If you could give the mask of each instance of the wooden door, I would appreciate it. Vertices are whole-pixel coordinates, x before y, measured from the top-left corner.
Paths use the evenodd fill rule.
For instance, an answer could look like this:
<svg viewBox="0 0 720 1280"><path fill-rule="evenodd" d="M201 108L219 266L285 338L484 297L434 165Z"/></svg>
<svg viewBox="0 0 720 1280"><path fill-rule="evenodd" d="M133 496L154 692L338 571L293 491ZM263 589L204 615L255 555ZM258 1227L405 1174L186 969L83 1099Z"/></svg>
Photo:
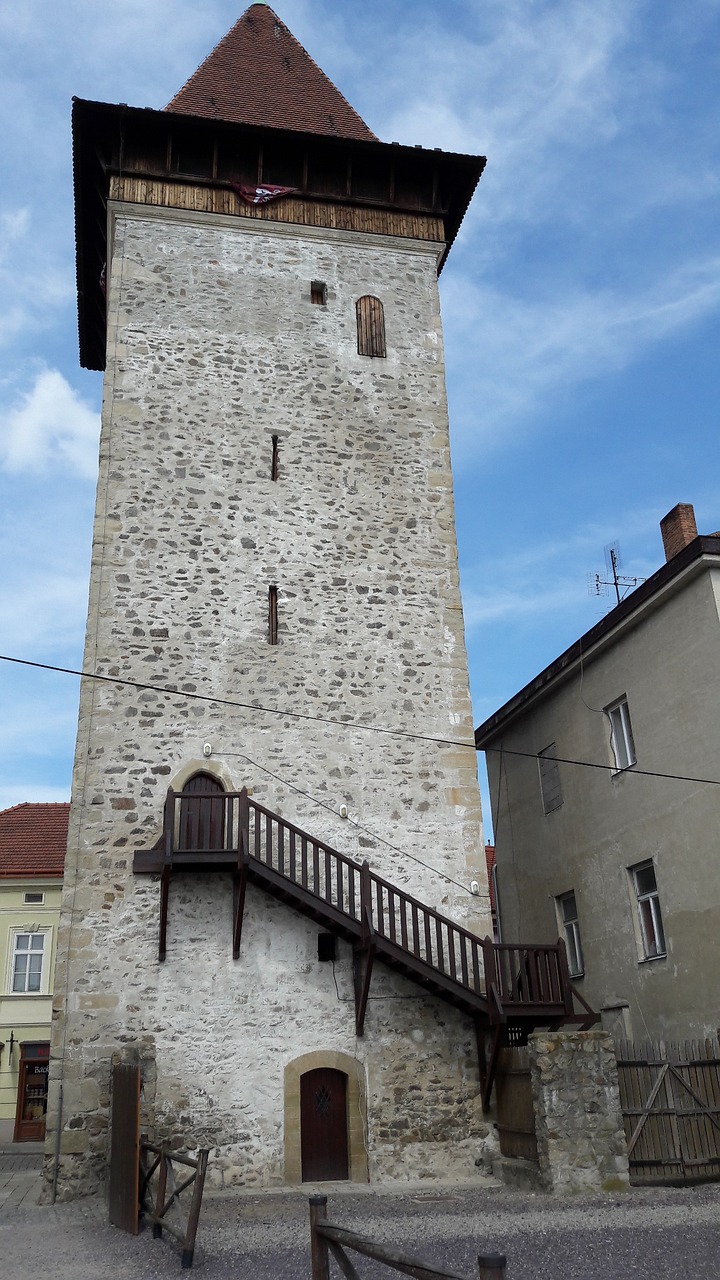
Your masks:
<svg viewBox="0 0 720 1280"><path fill-rule="evenodd" d="M496 1082L497 1129L499 1136L501 1155L509 1157L538 1161L538 1156L528 1047L513 1045L501 1049L498 1060Z"/></svg>
<svg viewBox="0 0 720 1280"><path fill-rule="evenodd" d="M109 1220L114 1225L131 1234L138 1234L140 1130L140 1068L135 1064L115 1064L112 1070L111 1124L110 1129L110 1161L108 1191Z"/></svg>
<svg viewBox="0 0 720 1280"><path fill-rule="evenodd" d="M45 1136L49 1061L49 1044L23 1044L21 1050L14 1141L44 1141Z"/></svg>
<svg viewBox="0 0 720 1280"><path fill-rule="evenodd" d="M349 1176L348 1153L347 1096L347 1074L331 1068L320 1068L303 1074L300 1081L301 1099L301 1153L303 1181L347 1180Z"/></svg>
<svg viewBox="0 0 720 1280"><path fill-rule="evenodd" d="M222 785L209 774L201 773L190 779L183 788L180 804L179 850L187 852L205 852L222 849L224 845L223 829L224 803L224 791Z"/></svg>

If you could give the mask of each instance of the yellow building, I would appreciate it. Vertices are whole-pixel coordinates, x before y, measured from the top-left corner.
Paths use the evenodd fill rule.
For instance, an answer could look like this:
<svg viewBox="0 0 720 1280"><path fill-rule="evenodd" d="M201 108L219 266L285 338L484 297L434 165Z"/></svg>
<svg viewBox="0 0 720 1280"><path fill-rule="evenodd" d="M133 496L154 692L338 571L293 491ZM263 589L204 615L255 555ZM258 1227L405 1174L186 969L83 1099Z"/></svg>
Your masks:
<svg viewBox="0 0 720 1280"><path fill-rule="evenodd" d="M24 803L0 812L0 1141L39 1141L44 1140L53 981L63 870L67 838L69 803L40 804Z"/></svg>

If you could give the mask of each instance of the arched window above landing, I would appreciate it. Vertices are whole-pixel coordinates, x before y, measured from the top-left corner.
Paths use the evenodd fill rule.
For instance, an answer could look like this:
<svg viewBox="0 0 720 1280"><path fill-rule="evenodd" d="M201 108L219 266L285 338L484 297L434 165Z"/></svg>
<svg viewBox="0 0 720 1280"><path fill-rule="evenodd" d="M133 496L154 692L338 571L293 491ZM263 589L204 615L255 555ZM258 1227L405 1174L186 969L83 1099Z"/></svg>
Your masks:
<svg viewBox="0 0 720 1280"><path fill-rule="evenodd" d="M357 300L356 306L357 326L357 348L360 355L375 357L386 357L386 345L384 311L383 304L379 298L369 295L365 295Z"/></svg>

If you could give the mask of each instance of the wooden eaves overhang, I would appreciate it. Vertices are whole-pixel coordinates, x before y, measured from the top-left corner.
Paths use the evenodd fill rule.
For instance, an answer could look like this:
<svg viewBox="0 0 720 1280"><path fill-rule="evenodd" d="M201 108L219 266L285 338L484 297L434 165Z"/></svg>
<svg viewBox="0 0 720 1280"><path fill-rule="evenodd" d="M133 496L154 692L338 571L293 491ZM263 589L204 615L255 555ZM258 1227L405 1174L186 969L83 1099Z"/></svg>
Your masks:
<svg viewBox="0 0 720 1280"><path fill-rule="evenodd" d="M444 243L438 270L442 268L485 165L485 158L384 143L233 123L161 111L75 99L72 116L80 363L86 368L104 369L106 318L104 276L107 259L107 203L110 198L170 207L423 238ZM258 185L265 183L290 187L294 195L268 205L245 206L231 184Z"/></svg>
<svg viewBox="0 0 720 1280"><path fill-rule="evenodd" d="M167 793L162 835L153 848L135 852L133 873L160 876L159 961L166 959L170 885L173 874L223 872L233 878L233 959L239 959L247 886L251 883L352 944L356 1034L362 1037L374 964L377 959L471 1018L476 1032L484 1107L488 1107L500 1046L513 1036L522 1038L536 1026L591 1025L598 1019L571 982L564 944L499 944L476 935L362 865L252 800L245 788L241 792Z"/></svg>

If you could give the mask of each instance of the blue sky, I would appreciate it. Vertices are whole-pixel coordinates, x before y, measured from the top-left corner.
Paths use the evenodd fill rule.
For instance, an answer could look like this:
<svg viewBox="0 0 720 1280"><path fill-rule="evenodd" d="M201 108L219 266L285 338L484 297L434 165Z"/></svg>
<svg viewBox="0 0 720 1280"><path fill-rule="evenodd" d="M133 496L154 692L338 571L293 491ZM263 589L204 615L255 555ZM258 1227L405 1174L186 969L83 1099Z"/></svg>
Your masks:
<svg viewBox="0 0 720 1280"><path fill-rule="evenodd" d="M628 575L649 575L664 559L657 522L677 501L693 502L701 532L720 528L718 340L720 336L720 0L686 0L680 5L618 0L451 0L445 2L277 0L274 9L382 139L488 155L488 167L441 279L461 565L475 720L479 723L601 616L611 603L588 595L587 574L604 568L603 545L618 539ZM81 665L102 377L78 368L70 136L71 96L161 108L240 15L243 6L221 0L63 0L63 5L0 0L0 99L3 184L0 188L0 652L73 668ZM68 798L77 706L77 680L0 664L0 804Z"/></svg>

